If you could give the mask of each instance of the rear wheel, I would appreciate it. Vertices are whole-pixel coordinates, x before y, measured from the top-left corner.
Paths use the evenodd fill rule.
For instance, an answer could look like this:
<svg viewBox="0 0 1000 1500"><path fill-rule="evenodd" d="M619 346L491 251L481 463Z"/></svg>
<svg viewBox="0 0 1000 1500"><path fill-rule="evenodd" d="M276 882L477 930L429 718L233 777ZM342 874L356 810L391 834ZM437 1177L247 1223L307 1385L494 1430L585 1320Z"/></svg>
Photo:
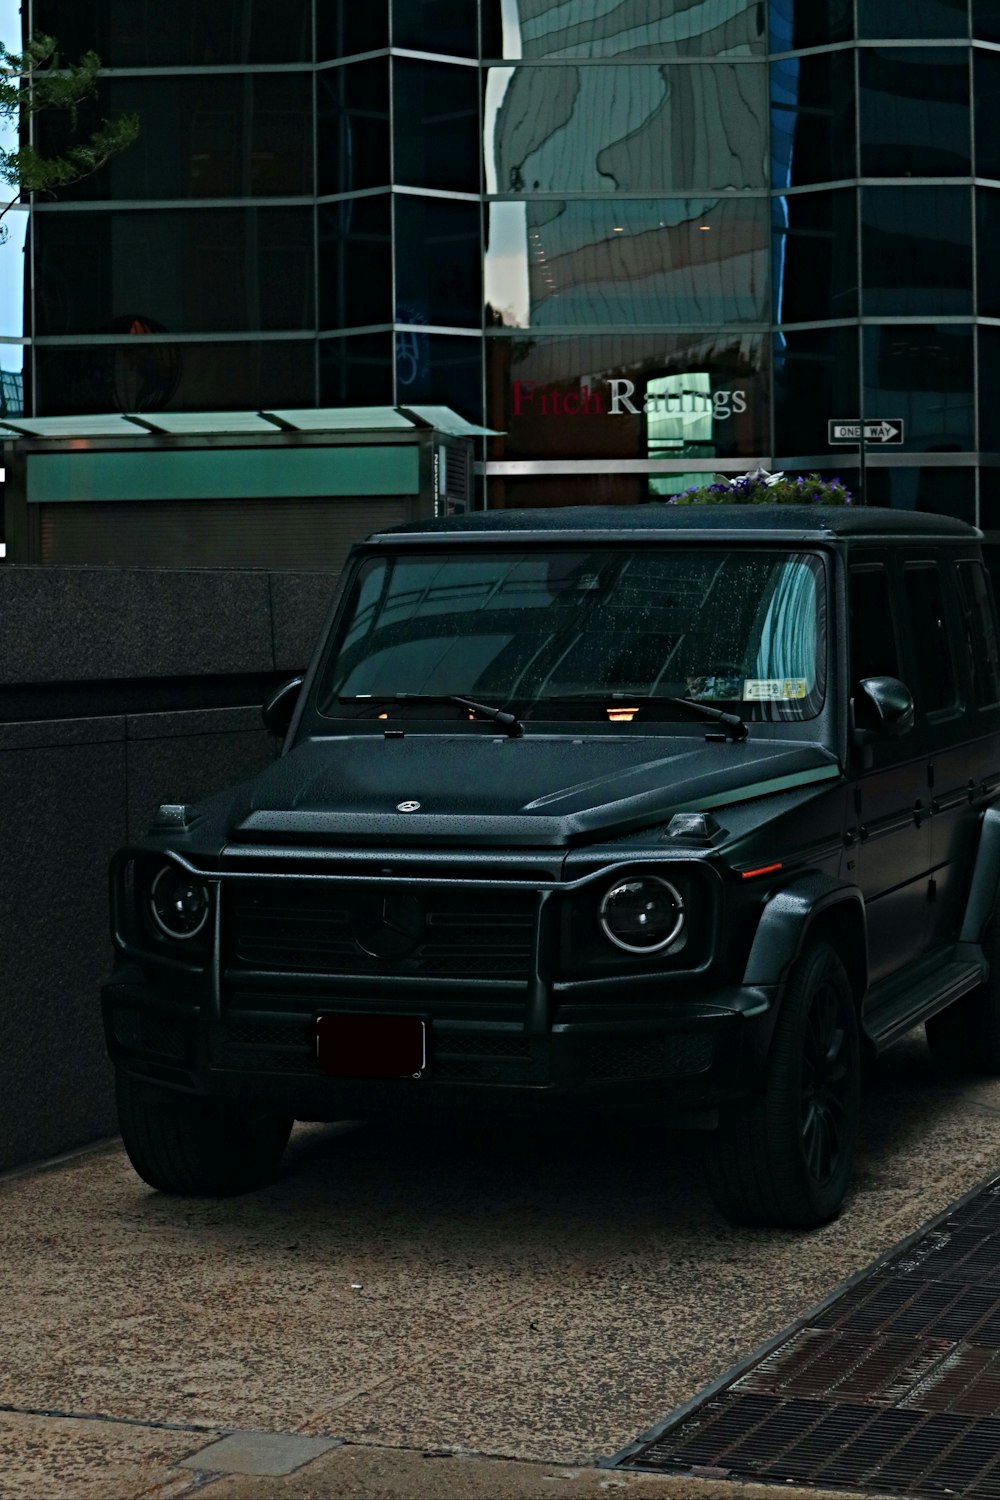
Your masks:
<svg viewBox="0 0 1000 1500"><path fill-rule="evenodd" d="M272 1179L277 1170L294 1121L289 1117L245 1106L195 1098L141 1082L120 1071L116 1080L118 1115L124 1146L134 1169L147 1184L163 1192L184 1196L230 1196L254 1190Z"/></svg>
<svg viewBox="0 0 1000 1500"><path fill-rule="evenodd" d="M989 976L976 989L927 1021L925 1027L928 1043L934 1060L951 1071L1000 1076L1000 914L995 913L984 935L983 947L990 966Z"/></svg>
<svg viewBox="0 0 1000 1500"><path fill-rule="evenodd" d="M834 1218L840 1209L850 1175L860 1113L860 1052L855 998L844 967L831 944L816 941L799 957L789 977L777 1022L763 1092L726 1115L707 1148L707 1179L716 1206L733 1222L749 1225L797 1228L815 1227Z"/></svg>

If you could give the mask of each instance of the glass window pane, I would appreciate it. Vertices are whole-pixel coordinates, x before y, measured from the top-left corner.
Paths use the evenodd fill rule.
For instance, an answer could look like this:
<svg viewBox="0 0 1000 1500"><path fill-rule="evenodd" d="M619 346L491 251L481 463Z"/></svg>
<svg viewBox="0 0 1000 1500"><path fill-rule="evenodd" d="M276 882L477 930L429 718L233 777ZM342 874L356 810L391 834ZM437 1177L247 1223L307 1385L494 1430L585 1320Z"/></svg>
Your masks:
<svg viewBox="0 0 1000 1500"><path fill-rule="evenodd" d="M612 57L738 56L762 53L766 48L765 0L725 0L725 4L691 4L689 0L661 0L652 7L647 0L618 0L613 4L568 6L564 0L482 0L483 58L564 58L585 60Z"/></svg>
<svg viewBox="0 0 1000 1500"><path fill-rule="evenodd" d="M779 189L856 177L855 77L853 52L839 52L781 59L771 65L771 133L772 185Z"/></svg>
<svg viewBox="0 0 1000 1500"><path fill-rule="evenodd" d="M828 425L831 420L856 421L860 414L858 331L853 327L794 331L775 335L774 346L775 455L804 456L829 452ZM837 450L847 458L857 453L849 447Z"/></svg>
<svg viewBox="0 0 1000 1500"><path fill-rule="evenodd" d="M326 330L392 322L391 208L389 194L370 197L352 198L321 206L318 210L320 327Z"/></svg>
<svg viewBox="0 0 1000 1500"><path fill-rule="evenodd" d="M25 354L25 346L18 344L7 344L0 342L0 421L5 417L14 418L25 414L25 380L24 376Z"/></svg>
<svg viewBox="0 0 1000 1500"><path fill-rule="evenodd" d="M979 449L985 452L1000 452L1000 402L997 398L997 393L1000 389L1000 328L981 324L977 329L979 376ZM1000 472L983 468L984 481L987 474L1000 474Z"/></svg>
<svg viewBox="0 0 1000 1500"><path fill-rule="evenodd" d="M1000 133L995 126L1000 113L1000 54L979 49L974 51L974 76L976 123L976 176L1000 180ZM1000 41L1000 23L997 29Z"/></svg>
<svg viewBox="0 0 1000 1500"><path fill-rule="evenodd" d="M478 56L478 7L475 0L392 0L392 43L394 47L474 58Z"/></svg>
<svg viewBox="0 0 1000 1500"><path fill-rule="evenodd" d="M394 198L396 262L396 321L413 324L482 328L482 273L480 204L397 193Z"/></svg>
<svg viewBox="0 0 1000 1500"><path fill-rule="evenodd" d="M771 48L774 53L850 40L853 35L853 0L771 0L770 7Z"/></svg>
<svg viewBox="0 0 1000 1500"><path fill-rule="evenodd" d="M865 481L865 502L869 505L948 515L975 525L975 471L970 468L876 468L867 466Z"/></svg>
<svg viewBox="0 0 1000 1500"><path fill-rule="evenodd" d="M900 677L896 630L887 574L883 567L871 568L851 569L849 587L850 633L850 686L852 691L866 678L878 676Z"/></svg>
<svg viewBox="0 0 1000 1500"><path fill-rule="evenodd" d="M442 404L450 407L468 420L482 424L482 370L483 348L480 338L429 334L397 329L395 336L395 349L397 402L402 405L421 404Z"/></svg>
<svg viewBox="0 0 1000 1500"><path fill-rule="evenodd" d="M389 61L387 57L324 70L317 74L317 163L318 191L320 195L343 193L389 185L391 176L389 81Z"/></svg>
<svg viewBox="0 0 1000 1500"><path fill-rule="evenodd" d="M863 49L860 54L861 175L880 177L971 175L971 168L968 52L963 48L880 49Z"/></svg>
<svg viewBox="0 0 1000 1500"><path fill-rule="evenodd" d="M1000 317L1000 258L996 248L1000 241L1000 189L978 188L976 192L977 232L978 257L977 262L977 274L978 311L981 316Z"/></svg>
<svg viewBox="0 0 1000 1500"><path fill-rule="evenodd" d="M865 401L863 414L867 420L902 420L905 425L905 446L912 450L945 452L971 450L974 445L973 328L964 326L898 325L885 327L865 326Z"/></svg>
<svg viewBox="0 0 1000 1500"><path fill-rule="evenodd" d="M315 401L314 346L312 340L194 344L141 344L136 341L114 346L93 346L85 348L35 347L34 355L38 384L38 409L48 415L99 413L120 410L125 412L247 410L314 405Z"/></svg>
<svg viewBox="0 0 1000 1500"><path fill-rule="evenodd" d="M863 314L868 315L952 315L973 311L971 220L972 195L968 188L918 186L870 188L862 190Z"/></svg>
<svg viewBox="0 0 1000 1500"><path fill-rule="evenodd" d="M774 280L774 319L778 322L807 322L857 316L858 261L857 256L856 194L851 189L836 192L795 194L772 200L774 242L772 265Z"/></svg>
<svg viewBox="0 0 1000 1500"><path fill-rule="evenodd" d="M322 61L387 48L389 44L389 0L362 0L319 0L316 4L316 26L317 60Z"/></svg>
<svg viewBox="0 0 1000 1500"><path fill-rule="evenodd" d="M908 0L904 5L898 0L858 0L858 37L885 39L913 39L969 37L969 0Z"/></svg>
<svg viewBox="0 0 1000 1500"><path fill-rule="evenodd" d="M150 324L150 331L211 332L294 329L313 327L313 213L305 208L193 209L96 213L58 210L35 214L37 333L51 335L127 331L134 320Z"/></svg>
<svg viewBox="0 0 1000 1500"><path fill-rule="evenodd" d="M310 0L283 0L278 25L273 0L209 0L99 0L34 0L33 28L58 38L63 59L74 62L90 47L97 51L106 67L303 62L312 61L312 21Z"/></svg>
<svg viewBox="0 0 1000 1500"><path fill-rule="evenodd" d="M913 660L917 673L915 700L926 714L952 707L957 703L957 685L949 632L947 628L939 567L935 565L907 566L904 570L904 586L908 601Z"/></svg>
<svg viewBox="0 0 1000 1500"><path fill-rule="evenodd" d="M491 441L490 458L638 458L669 459L758 456L768 453L769 422L766 336L720 330L709 333L610 334L598 336L490 337L487 341L487 424L506 435Z"/></svg>
<svg viewBox="0 0 1000 1500"><path fill-rule="evenodd" d="M976 38L989 41L1000 42L1000 11L997 7L996 0L972 0L973 33Z"/></svg>
<svg viewBox="0 0 1000 1500"><path fill-rule="evenodd" d="M683 191L767 186L767 68L761 63L649 67L641 66L492 68L487 71L484 107L486 188L489 193Z"/></svg>
<svg viewBox="0 0 1000 1500"><path fill-rule="evenodd" d="M332 407L340 406L390 405L394 402L392 333L387 332L341 338L321 339L319 343L320 384L319 405Z"/></svg>
<svg viewBox="0 0 1000 1500"><path fill-rule="evenodd" d="M969 673L973 683L974 700L980 708L1000 702L1000 647L998 643L995 608L990 581L982 563L958 562L956 570L964 629L963 634Z"/></svg>
<svg viewBox="0 0 1000 1500"><path fill-rule="evenodd" d="M30 290L29 267L25 252L28 240L29 214L26 209L14 208L5 215L2 226L6 231L6 237L0 240L0 337L24 337L30 334Z"/></svg>
<svg viewBox="0 0 1000 1500"><path fill-rule="evenodd" d="M107 117L129 112L140 115L141 131L138 140L99 171L60 191L62 199L171 199L189 197L312 195L312 81L309 73L249 74L102 79L96 96L84 102L79 111L79 129L71 139L65 114L45 111L37 117L38 147L44 154L60 154L74 139L85 137Z"/></svg>
<svg viewBox="0 0 1000 1500"><path fill-rule="evenodd" d="M393 62L395 138L395 183L445 190L479 193L481 184L478 145L479 117L479 71L475 68L395 58Z"/></svg>
<svg viewBox="0 0 1000 1500"><path fill-rule="evenodd" d="M490 202L486 262L487 324L524 327L753 322L768 321L767 199L721 199L603 200Z"/></svg>

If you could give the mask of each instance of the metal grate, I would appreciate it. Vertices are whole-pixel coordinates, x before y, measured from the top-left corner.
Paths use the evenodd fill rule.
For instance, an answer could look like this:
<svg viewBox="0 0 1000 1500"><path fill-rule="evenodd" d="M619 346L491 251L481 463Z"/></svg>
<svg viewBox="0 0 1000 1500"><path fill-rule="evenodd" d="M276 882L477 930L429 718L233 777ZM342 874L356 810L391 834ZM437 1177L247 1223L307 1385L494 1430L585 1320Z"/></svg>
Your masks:
<svg viewBox="0 0 1000 1500"><path fill-rule="evenodd" d="M918 1239L895 1252L726 1383L617 1457L616 1467L671 1473L710 1471L715 1477L873 1490L885 1494L1000 1500L1000 1183L998 1179L956 1207Z"/></svg>
<svg viewBox="0 0 1000 1500"><path fill-rule="evenodd" d="M661 1032L644 1032L628 1036L591 1037L586 1039L582 1047L584 1076L589 1079L635 1079L698 1074L710 1066L712 1054L712 1038L707 1034L674 1035Z"/></svg>
<svg viewBox="0 0 1000 1500"><path fill-rule="evenodd" d="M410 898L419 902L411 948L397 956L374 957L357 941L375 887L305 882L299 884L265 881L227 891L228 933L234 957L256 968L279 968L290 972L411 973L451 977L486 977L528 979L534 947L536 897L532 891L479 890L433 887Z"/></svg>

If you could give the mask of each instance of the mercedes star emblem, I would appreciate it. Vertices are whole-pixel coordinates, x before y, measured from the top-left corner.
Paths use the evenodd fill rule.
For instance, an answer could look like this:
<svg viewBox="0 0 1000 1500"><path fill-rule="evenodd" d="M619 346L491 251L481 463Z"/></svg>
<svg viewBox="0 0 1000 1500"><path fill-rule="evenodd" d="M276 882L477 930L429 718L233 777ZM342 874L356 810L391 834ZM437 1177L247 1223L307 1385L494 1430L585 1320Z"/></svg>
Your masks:
<svg viewBox="0 0 1000 1500"><path fill-rule="evenodd" d="M408 800L397 804L397 811L405 813L413 812L419 809L420 803L414 800Z"/></svg>

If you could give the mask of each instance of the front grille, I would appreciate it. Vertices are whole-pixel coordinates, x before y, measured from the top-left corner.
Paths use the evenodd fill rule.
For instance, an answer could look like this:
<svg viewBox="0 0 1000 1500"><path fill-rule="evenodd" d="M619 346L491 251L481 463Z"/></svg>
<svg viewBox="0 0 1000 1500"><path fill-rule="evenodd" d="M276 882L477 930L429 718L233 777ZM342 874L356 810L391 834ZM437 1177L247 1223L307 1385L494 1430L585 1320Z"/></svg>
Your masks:
<svg viewBox="0 0 1000 1500"><path fill-rule="evenodd" d="M583 1043L583 1073L587 1079L636 1079L691 1075L705 1071L711 1064L713 1039L707 1034L667 1034L660 1032L644 1032L627 1036L589 1037Z"/></svg>
<svg viewBox="0 0 1000 1500"><path fill-rule="evenodd" d="M530 972L534 945L536 897L533 892L440 887L384 887L334 883L263 880L238 886L226 892L227 944L235 959L252 967L293 972L412 974L446 977L487 977L526 980ZM403 902L397 909L385 908L385 922L379 904L382 900Z"/></svg>

